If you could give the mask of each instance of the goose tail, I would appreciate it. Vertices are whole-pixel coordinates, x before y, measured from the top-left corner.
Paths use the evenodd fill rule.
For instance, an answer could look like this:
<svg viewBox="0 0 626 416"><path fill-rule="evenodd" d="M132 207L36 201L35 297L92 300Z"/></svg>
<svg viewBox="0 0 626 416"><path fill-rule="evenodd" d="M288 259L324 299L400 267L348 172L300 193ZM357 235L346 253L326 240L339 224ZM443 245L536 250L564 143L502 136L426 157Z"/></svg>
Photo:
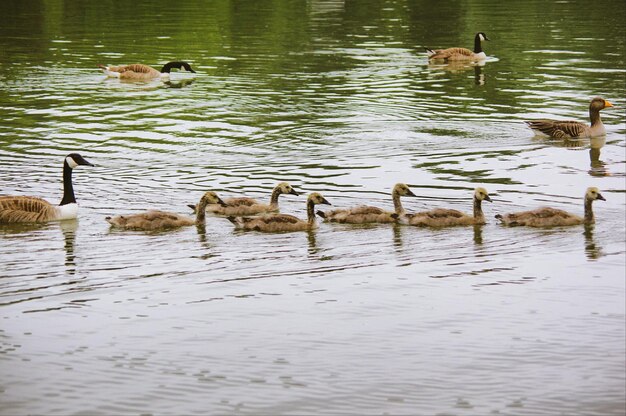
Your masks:
<svg viewBox="0 0 626 416"><path fill-rule="evenodd" d="M236 228L243 228L243 224L244 222L242 217L240 217L228 216L227 218L235 227Z"/></svg>

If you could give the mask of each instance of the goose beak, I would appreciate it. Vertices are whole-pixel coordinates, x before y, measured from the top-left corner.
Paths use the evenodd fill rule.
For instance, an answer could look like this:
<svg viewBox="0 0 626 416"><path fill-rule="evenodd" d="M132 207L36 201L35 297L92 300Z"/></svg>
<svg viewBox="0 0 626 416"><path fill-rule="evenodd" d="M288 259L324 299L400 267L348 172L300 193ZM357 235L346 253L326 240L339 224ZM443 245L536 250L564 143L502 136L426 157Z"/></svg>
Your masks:
<svg viewBox="0 0 626 416"><path fill-rule="evenodd" d="M298 195L300 194L293 189L290 189L292 190L288 193L296 196L300 196Z"/></svg>
<svg viewBox="0 0 626 416"><path fill-rule="evenodd" d="M493 202L491 198L487 195L486 195L484 199L485 200L491 202Z"/></svg>
<svg viewBox="0 0 626 416"><path fill-rule="evenodd" d="M485 35L484 37L486 41L490 41L490 39Z"/></svg>
<svg viewBox="0 0 626 416"><path fill-rule="evenodd" d="M406 194L406 196L417 197L417 195L416 195L409 189Z"/></svg>
<svg viewBox="0 0 626 416"><path fill-rule="evenodd" d="M604 201L606 201L606 199L599 193L598 192L597 197L596 199Z"/></svg>
<svg viewBox="0 0 626 416"><path fill-rule="evenodd" d="M322 198L321 204L332 205L331 203L324 198Z"/></svg>
<svg viewBox="0 0 626 416"><path fill-rule="evenodd" d="M614 105L608 101L606 100L604 100L604 103L605 107L614 107Z"/></svg>
<svg viewBox="0 0 626 416"><path fill-rule="evenodd" d="M218 197L218 204L223 207L226 207L227 205L222 199Z"/></svg>
<svg viewBox="0 0 626 416"><path fill-rule="evenodd" d="M95 165L91 163L78 154L77 156L73 156L73 158L77 165L89 166L94 167Z"/></svg>

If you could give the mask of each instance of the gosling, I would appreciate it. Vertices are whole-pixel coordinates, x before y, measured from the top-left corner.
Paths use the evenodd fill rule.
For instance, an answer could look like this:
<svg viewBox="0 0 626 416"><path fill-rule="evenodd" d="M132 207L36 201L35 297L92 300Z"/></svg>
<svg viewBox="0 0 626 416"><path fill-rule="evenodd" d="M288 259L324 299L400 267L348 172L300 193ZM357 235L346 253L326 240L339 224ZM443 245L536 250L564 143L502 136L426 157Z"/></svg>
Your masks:
<svg viewBox="0 0 626 416"><path fill-rule="evenodd" d="M485 189L481 187L477 187L474 192L473 201L473 215L471 216L457 210L438 208L427 211L408 214L402 217L402 222L411 225L417 226L440 227L478 225L485 224L485 218L482 209L482 200L493 202Z"/></svg>
<svg viewBox="0 0 626 416"><path fill-rule="evenodd" d="M270 214L257 217L236 217L230 216L226 218L234 224L236 229L251 230L263 232L282 232L305 231L313 230L317 228L314 209L315 205L320 204L332 205L320 194L314 191L307 199L307 221L302 220L294 216L286 214Z"/></svg>
<svg viewBox="0 0 626 416"><path fill-rule="evenodd" d="M209 204L224 204L224 202L219 198L215 192L206 192L202 197L198 205L199 209L196 214L195 218L174 213L157 210L151 210L141 213L130 215L120 215L111 217L104 218L114 227L125 229L151 231L162 230L194 225L204 225L206 214L205 207Z"/></svg>
<svg viewBox="0 0 626 416"><path fill-rule="evenodd" d="M503 225L510 226L551 227L556 226L568 226L584 224L592 224L596 222L592 208L593 201L598 200L606 201L596 187L589 187L586 191L584 201L584 218L563 210L546 207L540 208L533 210L501 215L499 214L495 216Z"/></svg>
<svg viewBox="0 0 626 416"><path fill-rule="evenodd" d="M392 199L394 204L395 212L389 212L379 208L371 206L359 206L348 209L338 209L327 212L317 211L317 214L326 221L331 222L355 224L376 223L392 223L397 222L399 217L405 214L400 198L402 196L408 196L417 197L405 183L397 183L392 190Z"/></svg>
<svg viewBox="0 0 626 416"><path fill-rule="evenodd" d="M224 200L225 205L215 204L211 204L207 205L206 210L211 213L218 215L231 216L250 216L264 213L279 212L278 199L281 194L289 194L299 196L299 193L294 190L287 182L281 182L273 189L269 205L258 202L255 198L246 197L228 198ZM196 213L196 205L190 204L189 207Z"/></svg>

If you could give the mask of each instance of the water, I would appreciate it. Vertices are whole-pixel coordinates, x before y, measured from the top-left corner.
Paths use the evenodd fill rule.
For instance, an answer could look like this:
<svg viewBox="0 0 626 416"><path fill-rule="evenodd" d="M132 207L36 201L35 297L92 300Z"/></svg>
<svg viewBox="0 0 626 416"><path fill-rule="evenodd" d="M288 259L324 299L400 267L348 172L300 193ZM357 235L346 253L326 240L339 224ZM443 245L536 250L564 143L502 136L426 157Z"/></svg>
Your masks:
<svg viewBox="0 0 626 416"><path fill-rule="evenodd" d="M56 203L61 197L61 162L65 155L76 150L97 166L76 168L73 181L80 208L78 221L0 227L0 414L546 414L623 414L626 409L625 345L626 155L624 3L612 0L596 8L582 2L463 2L452 5L400 1L231 2L173 4L161 1L114 5L31 1L0 4L0 193L38 195ZM391 208L389 191L396 182L407 182L419 197L402 201L409 212L441 206L470 211L473 187L486 186L495 202L483 206L489 223L482 227L434 230L397 226L323 225L314 233L265 234L236 232L226 219L209 217L206 230L193 227L161 233L111 231L104 216L156 208L183 213L209 188L224 196L250 195L266 200L278 181L287 181L303 194L319 191L338 208L362 203ZM499 227L492 215L548 204L582 214L582 196L587 186L598 186L608 201L595 203L596 226L540 230ZM616 105L601 113L608 131L605 138L564 142L534 138L521 121L539 117L586 120L589 99L599 94ZM172 82L131 83L104 79L95 65L143 62L157 66L171 60L188 60L198 74L173 73ZM486 31L488 60L483 67L428 65L421 47L470 46L476 31ZM305 217L305 197L281 196L281 211Z"/></svg>

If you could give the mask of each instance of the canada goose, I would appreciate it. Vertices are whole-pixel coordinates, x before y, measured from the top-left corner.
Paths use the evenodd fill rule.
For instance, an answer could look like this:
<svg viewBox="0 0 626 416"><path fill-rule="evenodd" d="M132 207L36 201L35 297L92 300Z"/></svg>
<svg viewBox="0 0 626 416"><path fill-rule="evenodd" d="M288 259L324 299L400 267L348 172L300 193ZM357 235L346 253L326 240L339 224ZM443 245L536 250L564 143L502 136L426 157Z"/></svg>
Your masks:
<svg viewBox="0 0 626 416"><path fill-rule="evenodd" d="M416 196L409 188L406 184L399 183L394 186L392 193L392 199L394 204L395 212L389 212L379 208L371 206L359 206L347 209L338 209L327 212L317 211L318 215L327 221L332 222L356 224L371 223L392 223L397 221L398 217L404 214L404 210L401 203L400 196Z"/></svg>
<svg viewBox="0 0 626 416"><path fill-rule="evenodd" d="M480 225L485 223L485 218L482 209L482 200L492 202L486 190L481 187L477 187L474 192L473 203L473 217L457 210L438 208L432 210L411 214L407 214L403 217L401 217L402 221L410 225L421 226L440 227L470 225Z"/></svg>
<svg viewBox="0 0 626 416"><path fill-rule="evenodd" d="M228 198L224 200L225 205L211 204L206 207L207 212L219 215L234 216L249 216L269 212L279 212L278 199L281 194L290 194L299 196L299 193L294 190L287 182L281 182L273 189L269 205L261 203L255 199L247 197ZM190 204L189 206L195 213L196 205Z"/></svg>
<svg viewBox="0 0 626 416"><path fill-rule="evenodd" d="M474 49L473 51L469 49L460 47L455 47L444 49L434 49L426 48L427 54L429 61L437 60L440 61L480 61L486 59L486 55L482 49L482 41L489 41L485 33L479 32L475 35L474 44Z"/></svg>
<svg viewBox="0 0 626 416"><path fill-rule="evenodd" d="M314 191L307 199L307 221L302 220L294 216L285 214L271 214L254 217L235 217L231 216L227 217L235 226L238 229L250 230L268 232L301 231L311 230L317 228L315 217L314 206L317 204L323 204L332 205L320 194Z"/></svg>
<svg viewBox="0 0 626 416"><path fill-rule="evenodd" d="M563 210L546 207L533 210L507 214L503 215L499 214L495 216L503 225L512 226L521 226L540 227L563 226L586 224L593 224L595 220L592 208L593 201L598 200L605 200L596 187L589 187L586 191L584 201L584 218L567 212Z"/></svg>
<svg viewBox="0 0 626 416"><path fill-rule="evenodd" d="M187 62L169 62L162 67L161 72L145 64L136 64L116 66L107 66L100 64L97 66L102 69L104 73L107 77L131 80L150 80L158 78L168 79L170 75L170 70L174 68L179 69L183 68L188 71L194 73L196 73Z"/></svg>
<svg viewBox="0 0 626 416"><path fill-rule="evenodd" d="M95 166L76 153L73 153L66 156L63 163L63 197L59 206L55 206L40 198L27 196L0 196L0 223L44 222L50 221L72 219L76 218L78 209L73 189L72 180L72 169L80 165L89 166Z"/></svg>
<svg viewBox="0 0 626 416"><path fill-rule="evenodd" d="M589 137L600 136L606 134L606 130L601 120L600 111L605 108L614 106L608 101L600 97L596 97L591 100L589 107L590 126L582 122L574 121L567 121L544 119L524 121L537 135L543 135L558 139L574 138L579 137Z"/></svg>
<svg viewBox="0 0 626 416"><path fill-rule="evenodd" d="M219 198L215 192L206 192L201 198L198 204L199 209L195 218L173 213L156 210L151 210L141 213L129 215L120 215L112 217L109 216L105 218L112 226L126 229L145 230L149 231L181 227L197 224L199 225L204 224L206 214L205 207L209 204L223 204L223 201Z"/></svg>

